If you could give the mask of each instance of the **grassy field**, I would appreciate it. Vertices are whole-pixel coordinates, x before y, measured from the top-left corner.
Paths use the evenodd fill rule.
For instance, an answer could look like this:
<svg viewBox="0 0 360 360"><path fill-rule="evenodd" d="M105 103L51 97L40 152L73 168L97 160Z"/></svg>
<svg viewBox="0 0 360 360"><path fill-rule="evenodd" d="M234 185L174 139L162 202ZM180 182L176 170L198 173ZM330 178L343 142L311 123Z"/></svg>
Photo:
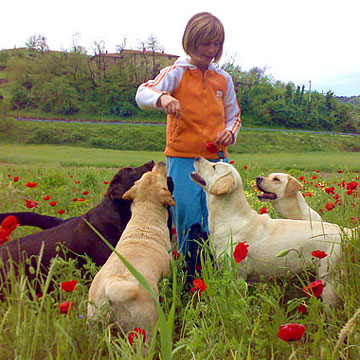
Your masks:
<svg viewBox="0 0 360 360"><path fill-rule="evenodd" d="M169 341L170 355L162 348L159 335L154 337L154 343L144 356L140 338L135 347L129 344L126 334L116 333L105 316L95 322L86 320L87 290L97 269L89 260L86 269L88 277L84 278L74 261L56 260L50 278L58 285L52 293L45 292L35 297L33 288L24 278L12 279L13 291L0 306L0 359L173 359L252 359L256 360L311 359L360 359L360 332L356 318L348 323L360 307L360 279L359 275L360 253L359 232L344 243L344 262L334 270L341 274L337 285L341 299L340 308L326 308L319 298L307 297L301 289L310 281L311 274L305 271L297 278L273 279L263 283L247 284L236 276L237 264L232 260L230 268L219 262L215 267L208 261L201 275L207 287L201 295L184 282L183 259L173 261L171 271L160 283L161 306L169 324ZM0 211L29 211L64 217L78 216L100 202L108 182L119 168L128 165L138 165L151 159L164 160L162 152L105 150L65 146L19 144L15 145L2 145L0 157ZM255 187L255 177L274 170L288 172L298 178L304 175L303 192L311 206L323 215L324 220L348 227L359 229L360 208L358 198L359 186L349 195L345 185L351 182L359 183L359 154L304 153L300 154L232 154L231 158L243 179L248 201L257 212L264 207L272 217L277 216L269 204L258 202ZM306 331L299 341L288 343L280 339L277 334L281 325L294 323L306 326ZM77 291L65 292L61 290L61 282L77 279ZM59 304L66 301L73 303L73 308L69 314L61 314ZM12 240L37 229L17 228L11 236ZM39 201L38 207L30 210L25 207L24 199ZM301 303L306 305L306 313L297 312ZM44 196L50 196L57 206L51 206ZM28 188L26 182L36 182L36 187ZM330 202L336 205L330 211L325 205ZM338 337L343 328L346 338ZM334 194L325 190L334 186ZM72 201L83 196L85 201ZM43 286L47 279L39 279Z"/></svg>

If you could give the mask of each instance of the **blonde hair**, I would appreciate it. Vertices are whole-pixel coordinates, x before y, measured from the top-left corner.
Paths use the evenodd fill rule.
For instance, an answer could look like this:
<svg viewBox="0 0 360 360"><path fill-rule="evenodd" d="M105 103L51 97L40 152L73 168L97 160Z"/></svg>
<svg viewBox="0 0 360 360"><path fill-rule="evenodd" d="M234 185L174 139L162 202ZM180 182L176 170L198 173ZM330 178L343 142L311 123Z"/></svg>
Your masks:
<svg viewBox="0 0 360 360"><path fill-rule="evenodd" d="M196 52L198 45L205 42L216 41L220 41L220 46L218 51L214 58L215 62L219 61L222 55L225 36L224 28L222 23L218 18L207 12L201 12L191 17L187 24L183 35L182 42L183 48L186 54L192 57L196 57Z"/></svg>

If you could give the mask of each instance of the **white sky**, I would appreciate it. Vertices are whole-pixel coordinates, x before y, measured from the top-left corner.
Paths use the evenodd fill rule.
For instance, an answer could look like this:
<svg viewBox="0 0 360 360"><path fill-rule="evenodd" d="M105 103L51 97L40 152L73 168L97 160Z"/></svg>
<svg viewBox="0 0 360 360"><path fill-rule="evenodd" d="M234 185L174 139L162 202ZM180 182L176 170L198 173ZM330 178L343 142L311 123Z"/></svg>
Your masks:
<svg viewBox="0 0 360 360"><path fill-rule="evenodd" d="M305 84L307 90L311 79L312 90L323 91L333 90L336 95L360 95L360 27L359 22L360 0L304 0L300 1L288 0L190 0L173 1L155 0L66 0L58 1L32 0L16 0L1 3L0 32L0 49L23 47L30 36L37 34L44 35L51 50L71 49L73 36L77 33L81 34L78 44L86 47L91 55L93 42L103 40L107 51L115 53L117 44L121 44L123 37L127 37L127 48L137 49L140 40L145 42L152 33L165 48L165 52L183 56L181 41L186 23L193 14L202 11L209 11L219 18L224 24L226 35L223 60L236 54L236 62L245 71L255 66L268 68L267 73L276 79L285 82L291 81L298 85Z"/></svg>

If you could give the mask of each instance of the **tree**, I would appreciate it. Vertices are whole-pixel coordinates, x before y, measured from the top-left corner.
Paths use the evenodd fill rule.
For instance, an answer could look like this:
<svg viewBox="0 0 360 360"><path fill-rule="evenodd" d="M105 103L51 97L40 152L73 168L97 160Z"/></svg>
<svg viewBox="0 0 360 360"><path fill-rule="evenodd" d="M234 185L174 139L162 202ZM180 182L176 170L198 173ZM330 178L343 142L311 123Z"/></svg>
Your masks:
<svg viewBox="0 0 360 360"><path fill-rule="evenodd" d="M46 37L40 34L36 35L33 35L27 40L25 46L30 50L43 54L48 51L49 51L49 48L46 42L47 41Z"/></svg>

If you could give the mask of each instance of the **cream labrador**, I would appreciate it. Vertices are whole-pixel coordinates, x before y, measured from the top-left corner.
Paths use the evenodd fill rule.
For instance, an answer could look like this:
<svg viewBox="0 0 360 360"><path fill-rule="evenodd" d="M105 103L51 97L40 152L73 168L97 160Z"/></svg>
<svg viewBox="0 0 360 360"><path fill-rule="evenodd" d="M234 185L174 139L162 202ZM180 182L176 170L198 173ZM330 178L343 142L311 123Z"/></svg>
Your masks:
<svg viewBox="0 0 360 360"><path fill-rule="evenodd" d="M285 218L300 220L322 221L321 217L315 210L310 207L301 193L302 185L297 179L288 174L282 173L273 173L264 177L257 177L256 182L258 189L263 192L263 194L258 195L259 200L270 202L274 207L275 211Z"/></svg>
<svg viewBox="0 0 360 360"><path fill-rule="evenodd" d="M129 261L148 282L156 293L158 293L158 282L163 274L168 272L170 258L169 253L171 246L169 238L167 223L168 215L167 206L175 206L175 202L170 193L167 186L167 173L165 163L159 162L152 171L146 173L123 195L123 199L133 201L131 207L132 215L116 247L116 251ZM152 330L157 320L156 302L148 292L139 283L115 253L113 252L94 278L89 290L88 318L98 313L102 304L109 303L114 315L113 320L119 324L123 331L127 332L137 327L147 330L146 331L148 341L151 337Z"/></svg>
<svg viewBox="0 0 360 360"><path fill-rule="evenodd" d="M246 198L243 188L242 180L238 172L232 165L222 162L214 163L198 156L194 161L195 172L191 173L191 178L205 190L209 215L209 224L210 236L217 258L227 254L232 257L232 250L237 243L245 241L248 245L248 254L245 260L239 263L239 275L248 280L257 279L262 277L285 276L289 273L298 273L309 265L314 265L311 251L318 250L325 251L328 256L321 260L316 259L317 275L326 285L322 294L324 302L331 304L337 303L337 296L330 280L330 267L340 261L341 253L342 230L335 224L300 220L278 219L271 219L267 214L261 215L251 208ZM285 250L290 250L286 256L278 257L279 253Z"/></svg>

